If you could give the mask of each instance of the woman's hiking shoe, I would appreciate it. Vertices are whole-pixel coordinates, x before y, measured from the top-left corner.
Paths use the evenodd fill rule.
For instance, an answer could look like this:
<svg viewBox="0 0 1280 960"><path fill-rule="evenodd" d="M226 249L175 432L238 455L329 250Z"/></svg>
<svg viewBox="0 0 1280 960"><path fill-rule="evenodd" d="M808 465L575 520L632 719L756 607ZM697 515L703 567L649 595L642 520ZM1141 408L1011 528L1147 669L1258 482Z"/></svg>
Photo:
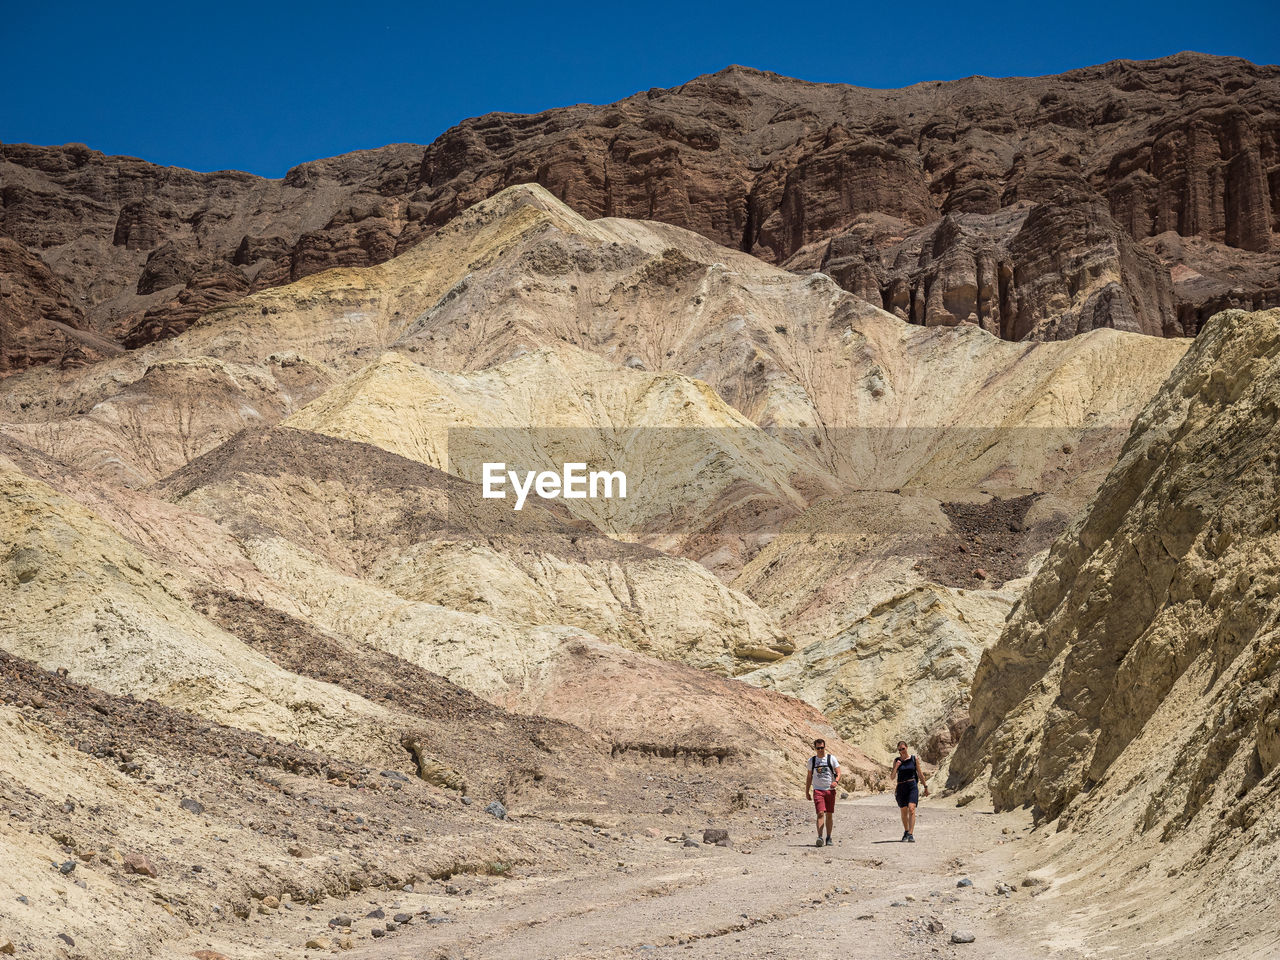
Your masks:
<svg viewBox="0 0 1280 960"><path fill-rule="evenodd" d="M820 836L816 839L815 847L824 847L824 839Z"/></svg>
<svg viewBox="0 0 1280 960"><path fill-rule="evenodd" d="M909 832L906 836L907 842L913 843L915 842L914 835Z"/></svg>
<svg viewBox="0 0 1280 960"><path fill-rule="evenodd" d="M911 835L907 832L905 830L902 836L901 842L908 842Z"/></svg>

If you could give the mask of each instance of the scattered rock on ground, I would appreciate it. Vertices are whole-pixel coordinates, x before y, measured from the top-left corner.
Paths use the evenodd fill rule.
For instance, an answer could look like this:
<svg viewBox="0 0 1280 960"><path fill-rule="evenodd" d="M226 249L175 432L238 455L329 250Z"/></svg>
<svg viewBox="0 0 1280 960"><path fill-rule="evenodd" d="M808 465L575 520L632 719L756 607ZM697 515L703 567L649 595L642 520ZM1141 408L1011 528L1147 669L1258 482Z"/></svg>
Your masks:
<svg viewBox="0 0 1280 960"><path fill-rule="evenodd" d="M148 857L139 853L132 853L124 858L124 869L126 873L154 878L158 877L158 870Z"/></svg>

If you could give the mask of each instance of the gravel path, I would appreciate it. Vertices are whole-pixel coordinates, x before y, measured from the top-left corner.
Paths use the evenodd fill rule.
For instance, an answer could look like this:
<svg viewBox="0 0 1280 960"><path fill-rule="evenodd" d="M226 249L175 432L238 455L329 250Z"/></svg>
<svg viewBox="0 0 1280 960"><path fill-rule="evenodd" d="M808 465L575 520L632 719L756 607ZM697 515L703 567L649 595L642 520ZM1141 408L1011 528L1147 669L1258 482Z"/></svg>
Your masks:
<svg viewBox="0 0 1280 960"><path fill-rule="evenodd" d="M922 810L915 844L903 844L897 813L888 797L870 797L840 803L835 847L813 848L807 820L791 815L784 829L767 832L748 820L732 830L733 846L688 848L661 838L642 837L598 871L527 877L492 883L450 900L441 914L448 921L408 928L380 943L361 946L347 956L397 960L402 958L485 958L489 960L581 960L588 958L888 957L1079 958L1080 954L1039 945L1018 920L1035 902L1015 868L1016 838L1026 837L1026 819L930 800ZM952 944L952 933L973 933L973 944ZM1014 888L1009 897L995 893L1000 881ZM966 876L973 886L956 886Z"/></svg>

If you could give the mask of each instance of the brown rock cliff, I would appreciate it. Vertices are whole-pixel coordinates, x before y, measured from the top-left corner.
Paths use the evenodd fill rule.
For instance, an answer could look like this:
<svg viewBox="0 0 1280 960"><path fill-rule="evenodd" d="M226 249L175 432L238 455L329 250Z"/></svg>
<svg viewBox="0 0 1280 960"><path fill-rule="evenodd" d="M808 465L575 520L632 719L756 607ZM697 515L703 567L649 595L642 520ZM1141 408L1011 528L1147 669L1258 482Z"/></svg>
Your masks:
<svg viewBox="0 0 1280 960"><path fill-rule="evenodd" d="M1053 77L996 79L977 77L887 91L810 83L739 67L602 106L580 105L529 115L492 114L462 122L425 147L401 144L303 164L276 181L235 172L197 173L71 147L0 146L0 232L39 256L92 329L133 346L174 335L212 306L332 267L377 264L410 247L468 206L514 183L538 182L582 214L662 220L796 269L828 269L858 294L917 323L976 322L1006 338L1058 339L1102 325L1166 336L1193 334L1210 314L1226 306L1260 308L1280 302L1280 68L1192 53L1153 61L1118 61ZM38 362L47 350L33 347L28 362Z"/></svg>

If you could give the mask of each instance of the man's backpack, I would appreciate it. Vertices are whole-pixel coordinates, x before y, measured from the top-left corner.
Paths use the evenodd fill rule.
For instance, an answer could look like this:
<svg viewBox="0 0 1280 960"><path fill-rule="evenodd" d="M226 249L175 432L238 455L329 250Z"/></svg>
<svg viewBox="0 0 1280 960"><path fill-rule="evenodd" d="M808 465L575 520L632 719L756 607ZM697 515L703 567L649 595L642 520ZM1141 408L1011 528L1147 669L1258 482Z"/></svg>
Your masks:
<svg viewBox="0 0 1280 960"><path fill-rule="evenodd" d="M833 763L831 754L829 752L823 759L825 766L834 779L836 767ZM818 759L815 755L810 758L809 763L809 770L816 773L818 766Z"/></svg>

